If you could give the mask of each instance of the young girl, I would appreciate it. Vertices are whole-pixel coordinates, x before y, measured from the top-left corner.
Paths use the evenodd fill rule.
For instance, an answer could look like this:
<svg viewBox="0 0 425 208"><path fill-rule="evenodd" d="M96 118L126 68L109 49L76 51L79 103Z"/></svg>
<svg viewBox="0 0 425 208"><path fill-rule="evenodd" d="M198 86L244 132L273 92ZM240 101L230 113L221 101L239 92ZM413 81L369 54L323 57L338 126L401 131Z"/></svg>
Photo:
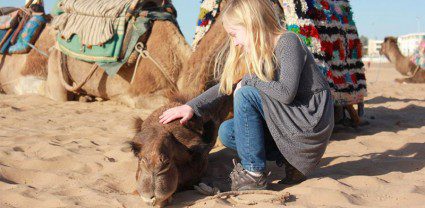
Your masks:
<svg viewBox="0 0 425 208"><path fill-rule="evenodd" d="M227 147L237 151L242 164L236 164L230 175L232 182L232 190L266 189L266 159L277 160L285 164L286 176L282 182L288 184L298 183L304 180L306 175L316 167L325 150L334 125L333 116L333 102L328 84L324 77L319 70L311 53L306 46L296 34L285 30L281 24L271 2L259 0L230 0L221 14L223 25L230 38L228 46L222 50L229 52L225 54L225 61L219 83L184 105L167 110L160 117L160 122L164 124L179 118L182 124L186 123L195 114L200 117L208 116L221 107L218 100L230 98L232 92L234 97L234 118L223 122L219 129L219 136L223 144Z"/></svg>

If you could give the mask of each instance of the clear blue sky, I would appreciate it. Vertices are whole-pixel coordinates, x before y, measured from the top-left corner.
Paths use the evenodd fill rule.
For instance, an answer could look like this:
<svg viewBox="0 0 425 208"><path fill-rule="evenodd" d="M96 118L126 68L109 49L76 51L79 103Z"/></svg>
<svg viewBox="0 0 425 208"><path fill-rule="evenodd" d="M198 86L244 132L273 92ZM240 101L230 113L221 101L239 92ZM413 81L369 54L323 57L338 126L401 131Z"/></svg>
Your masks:
<svg viewBox="0 0 425 208"><path fill-rule="evenodd" d="M419 26L420 32L425 32L425 4L425 0L351 0L351 4L354 12L354 18L358 28L359 34L375 39L375 38L382 39L387 35L397 36L409 33L418 32L418 17L419 19ZM178 21L187 40L191 43L193 37L200 4L200 0L172 0L178 12ZM0 7L5 6L22 6L26 0L0 0ZM57 0L44 0L48 11L54 3Z"/></svg>

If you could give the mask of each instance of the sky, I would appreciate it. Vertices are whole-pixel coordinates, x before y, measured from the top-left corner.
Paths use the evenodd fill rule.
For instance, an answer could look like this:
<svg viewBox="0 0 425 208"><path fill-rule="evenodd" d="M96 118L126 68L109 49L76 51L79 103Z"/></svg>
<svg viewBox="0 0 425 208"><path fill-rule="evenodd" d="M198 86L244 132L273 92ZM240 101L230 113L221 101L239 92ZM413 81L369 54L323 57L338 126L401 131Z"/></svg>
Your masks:
<svg viewBox="0 0 425 208"><path fill-rule="evenodd" d="M425 0L350 0L354 14L354 19L358 29L359 34L367 37L370 39L382 39L387 36L398 36L411 33L425 32L425 17L424 13L425 7ZM173 3L177 10L178 14L178 21L180 26L187 41L191 44L194 34L201 0L173 0ZM0 7L9 6L23 6L26 0L0 0ZM45 0L46 9L49 11L56 0Z"/></svg>

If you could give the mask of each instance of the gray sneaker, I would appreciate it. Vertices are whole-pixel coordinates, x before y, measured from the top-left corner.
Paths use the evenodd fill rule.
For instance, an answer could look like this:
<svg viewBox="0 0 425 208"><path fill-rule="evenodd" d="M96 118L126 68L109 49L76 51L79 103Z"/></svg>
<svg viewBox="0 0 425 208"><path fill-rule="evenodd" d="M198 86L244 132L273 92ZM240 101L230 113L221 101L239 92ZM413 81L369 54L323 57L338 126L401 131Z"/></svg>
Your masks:
<svg viewBox="0 0 425 208"><path fill-rule="evenodd" d="M231 190L233 191L254 190L265 190L267 187L267 177L269 174L262 173L260 176L254 176L250 174L244 169L240 163L237 163L235 159L233 159L234 168L230 174L231 184Z"/></svg>

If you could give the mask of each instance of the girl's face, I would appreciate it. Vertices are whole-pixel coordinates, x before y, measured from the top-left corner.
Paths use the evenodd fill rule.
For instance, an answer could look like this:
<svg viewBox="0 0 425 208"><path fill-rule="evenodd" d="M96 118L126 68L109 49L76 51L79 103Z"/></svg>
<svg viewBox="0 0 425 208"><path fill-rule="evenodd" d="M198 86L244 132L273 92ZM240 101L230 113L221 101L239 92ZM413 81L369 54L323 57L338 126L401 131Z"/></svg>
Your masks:
<svg viewBox="0 0 425 208"><path fill-rule="evenodd" d="M247 53L249 50L249 45L247 39L247 31L244 27L239 25L223 24L225 30L229 35L232 39L234 41L232 41L235 46L237 46L242 47Z"/></svg>

